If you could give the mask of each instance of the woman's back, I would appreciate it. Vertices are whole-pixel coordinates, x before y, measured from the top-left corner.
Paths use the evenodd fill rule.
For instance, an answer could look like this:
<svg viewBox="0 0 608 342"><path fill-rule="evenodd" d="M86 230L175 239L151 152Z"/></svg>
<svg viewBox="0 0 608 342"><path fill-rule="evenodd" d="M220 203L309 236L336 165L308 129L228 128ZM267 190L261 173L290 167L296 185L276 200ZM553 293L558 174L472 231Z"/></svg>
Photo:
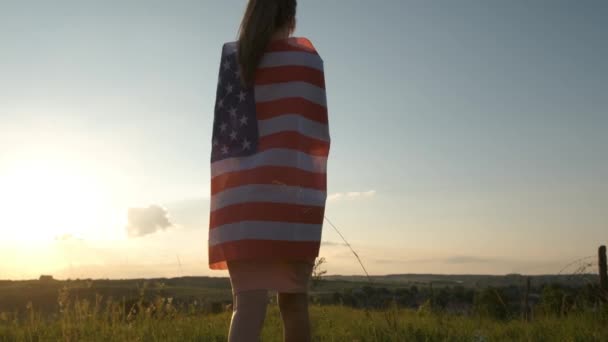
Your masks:
<svg viewBox="0 0 608 342"><path fill-rule="evenodd" d="M270 41L256 69L252 86L243 86L236 42L224 44L221 59L214 120L211 163L211 209L209 243L209 264L212 269L225 269L227 261L246 260L308 260L318 257L326 196L326 163L330 146L323 66L323 62L311 42L304 38L290 38Z"/></svg>

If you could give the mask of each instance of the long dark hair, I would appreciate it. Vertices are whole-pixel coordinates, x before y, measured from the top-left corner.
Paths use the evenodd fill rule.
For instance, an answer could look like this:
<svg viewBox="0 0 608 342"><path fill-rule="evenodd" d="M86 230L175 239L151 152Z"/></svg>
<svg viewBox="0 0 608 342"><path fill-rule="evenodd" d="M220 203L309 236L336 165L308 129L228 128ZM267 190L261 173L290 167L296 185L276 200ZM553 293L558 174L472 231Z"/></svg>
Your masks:
<svg viewBox="0 0 608 342"><path fill-rule="evenodd" d="M289 29L290 33L295 29L295 20L297 0L249 0L239 29L238 50L238 59L241 69L241 80L244 86L251 86L253 82L256 69L264 52L274 33L281 29Z"/></svg>

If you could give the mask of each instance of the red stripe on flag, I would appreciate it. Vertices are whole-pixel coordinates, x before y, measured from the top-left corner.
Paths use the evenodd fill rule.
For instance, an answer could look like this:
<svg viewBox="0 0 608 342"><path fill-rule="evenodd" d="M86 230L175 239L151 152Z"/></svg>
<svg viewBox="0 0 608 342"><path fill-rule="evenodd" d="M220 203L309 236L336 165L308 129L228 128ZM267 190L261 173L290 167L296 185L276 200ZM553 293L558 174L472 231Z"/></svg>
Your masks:
<svg viewBox="0 0 608 342"><path fill-rule="evenodd" d="M211 194L214 195L225 190L230 188L252 184L269 184L293 186L322 190L326 189L326 173L314 173L291 167L265 166L242 171L228 172L212 178L211 183Z"/></svg>
<svg viewBox="0 0 608 342"><path fill-rule="evenodd" d="M307 82L325 90L324 73L321 71L313 68L302 66L279 66L281 67L259 68L256 73L255 80L255 85L265 85L274 83L297 82Z"/></svg>
<svg viewBox="0 0 608 342"><path fill-rule="evenodd" d="M258 151L263 151L275 148L288 149L297 150L310 155L319 156L328 156L329 153L330 143L328 142L306 136L294 131L284 131L277 133L261 137L260 137L258 145Z"/></svg>
<svg viewBox="0 0 608 342"><path fill-rule="evenodd" d="M276 260L279 255L281 259L292 260L307 260L312 259L318 256L320 247L320 242L316 241L286 241L264 240L239 240L209 247L209 260L210 268L218 270L227 269L225 260L240 260L265 259Z"/></svg>
<svg viewBox="0 0 608 342"><path fill-rule="evenodd" d="M324 216L324 207L284 203L262 202L252 202L250 203L243 203L231 205L211 212L210 221L210 228L212 229L222 225L234 223L242 221L259 221L282 222L300 223L309 224L322 224Z"/></svg>
<svg viewBox="0 0 608 342"><path fill-rule="evenodd" d="M256 116L258 120L268 119L285 114L298 114L308 119L321 123L327 124L328 122L327 108L306 99L298 97L290 97L277 100L256 103Z"/></svg>
<svg viewBox="0 0 608 342"><path fill-rule="evenodd" d="M296 51L301 52L308 52L313 54L318 55L317 51L309 40L305 38L301 38L291 37L292 38L271 41L268 45L266 52Z"/></svg>

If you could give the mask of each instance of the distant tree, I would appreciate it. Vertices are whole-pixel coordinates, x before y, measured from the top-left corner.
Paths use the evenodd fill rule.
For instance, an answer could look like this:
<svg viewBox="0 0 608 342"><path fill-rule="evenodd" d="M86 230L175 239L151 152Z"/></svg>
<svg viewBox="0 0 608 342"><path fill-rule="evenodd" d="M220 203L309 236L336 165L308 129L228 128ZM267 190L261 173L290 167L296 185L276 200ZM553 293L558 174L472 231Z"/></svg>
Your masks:
<svg viewBox="0 0 608 342"><path fill-rule="evenodd" d="M374 288L368 285L362 287L362 290L366 297L370 297L373 296L374 292Z"/></svg>
<svg viewBox="0 0 608 342"><path fill-rule="evenodd" d="M41 282L52 282L54 279L52 275L40 275L39 280Z"/></svg>
<svg viewBox="0 0 608 342"><path fill-rule="evenodd" d="M348 289L345 289L342 295L342 300L343 304L349 306L353 307L357 307L358 306L358 302L351 288L346 288Z"/></svg>
<svg viewBox="0 0 608 342"><path fill-rule="evenodd" d="M507 306L504 300L504 295L500 289L492 287L488 287L475 294L474 302L474 309L477 314L498 319L506 319L508 315L508 311Z"/></svg>
<svg viewBox="0 0 608 342"><path fill-rule="evenodd" d="M441 309L445 308L449 301L450 295L449 288L442 288L438 291L434 291L432 300L433 302L433 306L439 309Z"/></svg>
<svg viewBox="0 0 608 342"><path fill-rule="evenodd" d="M412 285L410 288L410 292L411 292L413 296L416 296L417 295L419 291L418 292L418 287L416 285Z"/></svg>
<svg viewBox="0 0 608 342"><path fill-rule="evenodd" d="M343 296L339 291L338 293L337 291L332 294L332 300L333 304L343 304Z"/></svg>
<svg viewBox="0 0 608 342"><path fill-rule="evenodd" d="M597 304L600 299L599 295L600 291L598 284L592 284L588 283L577 291L576 295L573 299L574 301L573 305L579 310L584 310L593 307Z"/></svg>
<svg viewBox="0 0 608 342"><path fill-rule="evenodd" d="M405 306L410 306L414 304L415 298L411 290L406 288L398 288L400 289L396 289L394 293L396 302L398 306L407 307Z"/></svg>
<svg viewBox="0 0 608 342"><path fill-rule="evenodd" d="M565 314L567 310L572 304L572 297L568 295L567 291L559 285L555 284L551 284L543 287L541 294L540 306L543 311L547 314L552 315L556 315Z"/></svg>
<svg viewBox="0 0 608 342"><path fill-rule="evenodd" d="M450 301L470 303L472 303L474 299L475 293L476 292L472 289L467 289L463 286L462 285L458 285L453 287L450 292Z"/></svg>

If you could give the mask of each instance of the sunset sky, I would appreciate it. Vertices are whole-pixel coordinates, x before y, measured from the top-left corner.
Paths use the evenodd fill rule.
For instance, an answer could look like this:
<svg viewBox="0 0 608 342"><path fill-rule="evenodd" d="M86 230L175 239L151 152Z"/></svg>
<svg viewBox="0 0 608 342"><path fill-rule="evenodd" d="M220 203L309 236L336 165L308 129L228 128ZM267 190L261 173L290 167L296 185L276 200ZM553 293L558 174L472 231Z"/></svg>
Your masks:
<svg viewBox="0 0 608 342"><path fill-rule="evenodd" d="M342 1L300 0L296 35L310 38L324 59L332 143L329 162L327 215L358 251L371 274L404 273L556 273L572 260L594 254L598 245L608 243L608 46L606 42L608 1L537 1L401 1ZM58 278L117 278L198 275L227 276L207 268L211 128L221 44L235 39L246 1L144 0L81 1L1 0L0 9L0 279L23 279L51 273ZM329 225L324 226L322 251L329 274L362 274L359 264Z"/></svg>

